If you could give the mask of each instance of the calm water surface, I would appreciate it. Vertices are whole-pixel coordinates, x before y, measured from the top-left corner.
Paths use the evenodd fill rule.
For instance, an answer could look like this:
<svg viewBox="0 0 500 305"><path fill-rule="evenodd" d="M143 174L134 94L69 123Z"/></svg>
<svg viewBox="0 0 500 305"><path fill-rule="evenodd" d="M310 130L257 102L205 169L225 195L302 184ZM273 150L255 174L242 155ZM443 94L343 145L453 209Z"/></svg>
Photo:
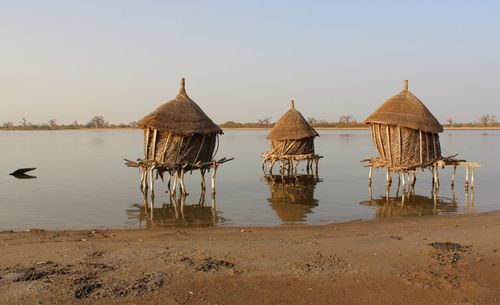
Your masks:
<svg viewBox="0 0 500 305"><path fill-rule="evenodd" d="M142 130L120 131L28 131L0 132L1 161L0 170L0 229L52 228L145 227L156 225L243 225L263 226L293 223L322 224L355 219L368 219L378 217L413 216L452 213L469 213L499 209L496 190L500 184L498 172L500 167L496 160L500 152L500 131L447 131L440 135L443 155L459 153L461 158L482 163L483 167L477 171L475 192L467 195L464 190L464 170L459 169L454 192L449 185L451 169L441 172L441 188L436 202L431 195L431 178L428 172L418 174L415 195L401 204L401 198L385 198L385 172L375 172L371 198L367 186L367 170L358 161L375 154L368 131L321 131L316 143L318 153L324 156L320 163L320 182L306 177L292 184L262 177L260 155L267 149L266 131L227 131L221 138L221 146L217 157L237 157L234 161L225 164L218 169L216 209L210 209L212 199L208 191L204 206L200 206L199 173L187 177L188 196L183 209L172 204L164 192L166 186L157 181L153 213L143 205L144 199L139 189L139 172L123 165L123 158L135 159L142 155ZM33 173L37 179L17 179L7 174L20 167L38 167ZM390 196L395 197L394 184Z"/></svg>

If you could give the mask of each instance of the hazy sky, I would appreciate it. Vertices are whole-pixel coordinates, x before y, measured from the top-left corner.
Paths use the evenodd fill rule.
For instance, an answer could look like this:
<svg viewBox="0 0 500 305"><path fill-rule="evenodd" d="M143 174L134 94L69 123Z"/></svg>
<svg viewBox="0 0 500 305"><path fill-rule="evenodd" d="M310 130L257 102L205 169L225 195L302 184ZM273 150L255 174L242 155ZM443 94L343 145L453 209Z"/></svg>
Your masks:
<svg viewBox="0 0 500 305"><path fill-rule="evenodd" d="M443 123L450 117L458 121L471 121L486 113L500 115L500 1L185 1L69 1L0 1L0 122L11 121L17 122L23 117L37 124L55 118L61 123L85 122L98 113L113 122L136 121L162 103L175 97L180 77L186 77L188 93L214 121L251 121L268 116L276 120L288 107L290 98L294 98L298 107L306 117L333 120L344 114L352 114L355 119L362 120L382 102L400 90L404 79L409 79L411 89Z"/></svg>

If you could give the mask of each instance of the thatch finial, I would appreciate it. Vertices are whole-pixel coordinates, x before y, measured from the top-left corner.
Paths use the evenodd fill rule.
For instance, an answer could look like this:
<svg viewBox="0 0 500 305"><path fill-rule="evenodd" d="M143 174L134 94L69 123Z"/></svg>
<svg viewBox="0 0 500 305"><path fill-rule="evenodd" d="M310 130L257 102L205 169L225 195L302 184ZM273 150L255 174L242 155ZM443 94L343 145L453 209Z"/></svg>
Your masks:
<svg viewBox="0 0 500 305"><path fill-rule="evenodd" d="M408 91L408 80L404 80L403 89L403 90Z"/></svg>
<svg viewBox="0 0 500 305"><path fill-rule="evenodd" d="M291 109L295 109L294 102L293 98L292 100L291 98L290 107Z"/></svg>
<svg viewBox="0 0 500 305"><path fill-rule="evenodd" d="M187 95L185 89L185 78L181 78L180 85L179 94L183 95Z"/></svg>

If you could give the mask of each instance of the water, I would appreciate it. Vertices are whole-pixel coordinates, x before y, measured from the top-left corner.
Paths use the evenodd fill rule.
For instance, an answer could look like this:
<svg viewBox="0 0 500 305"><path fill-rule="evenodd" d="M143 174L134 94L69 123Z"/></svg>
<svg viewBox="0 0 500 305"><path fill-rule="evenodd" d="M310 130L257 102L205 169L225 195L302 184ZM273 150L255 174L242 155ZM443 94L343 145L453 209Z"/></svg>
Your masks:
<svg viewBox="0 0 500 305"><path fill-rule="evenodd" d="M215 211L210 208L212 200L208 191L204 207L197 206L200 196L198 173L186 177L189 194L182 209L170 205L161 182L156 183L155 209L152 214L143 207L143 198L139 189L139 171L123 166L123 158L134 159L142 155L142 130L111 130L107 131L28 131L0 132L1 161L0 168L0 230L35 228L99 228L146 227L154 225L237 225L268 226L292 223L323 224L354 219L368 219L377 217L409 216L454 213L469 213L500 209L495 190L500 184L498 173L500 168L496 158L500 152L500 131L446 131L440 136L444 156L459 153L459 157L482 164L476 175L476 188L472 195L464 192L464 169L459 169L454 193L449 186L450 168L440 173L441 188L436 202L431 196L431 178L429 173L418 173L416 195L401 204L401 198L385 198L385 172L375 172L371 198L367 186L367 170L359 161L374 154L368 131L321 131L316 143L317 152L325 157L320 162L320 181L306 180L293 185L280 183L279 179L272 184L262 177L260 155L268 146L266 138L267 131L227 131L222 137L218 157L237 157L234 161L222 165L218 171L216 206ZM21 167L38 167L31 174L37 179L17 179L7 174ZM390 196L395 195L395 182Z"/></svg>

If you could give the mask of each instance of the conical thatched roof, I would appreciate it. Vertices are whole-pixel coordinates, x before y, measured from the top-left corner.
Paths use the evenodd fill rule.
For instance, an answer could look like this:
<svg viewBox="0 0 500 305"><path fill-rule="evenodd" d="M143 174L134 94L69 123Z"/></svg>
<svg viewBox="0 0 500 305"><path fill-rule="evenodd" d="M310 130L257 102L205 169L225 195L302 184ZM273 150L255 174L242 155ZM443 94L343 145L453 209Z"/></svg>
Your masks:
<svg viewBox="0 0 500 305"><path fill-rule="evenodd" d="M295 109L294 102L292 99L290 108L277 122L273 127L267 137L268 139L280 141L287 140L296 140L306 138L319 136L312 126L307 122L300 112Z"/></svg>
<svg viewBox="0 0 500 305"><path fill-rule="evenodd" d="M193 134L222 134L222 130L212 121L194 101L189 98L185 90L185 81L183 77L181 81L181 86L178 94L176 98L160 106L152 112L140 120L136 125L140 128L146 128L157 129L163 131L167 131L171 134L185 136Z"/></svg>
<svg viewBox="0 0 500 305"><path fill-rule="evenodd" d="M405 80L403 90L386 101L363 122L367 124L372 123L377 123L389 125L394 125L419 130L426 132L437 133L443 131L443 127L438 121L420 100L408 90L408 81Z"/></svg>

